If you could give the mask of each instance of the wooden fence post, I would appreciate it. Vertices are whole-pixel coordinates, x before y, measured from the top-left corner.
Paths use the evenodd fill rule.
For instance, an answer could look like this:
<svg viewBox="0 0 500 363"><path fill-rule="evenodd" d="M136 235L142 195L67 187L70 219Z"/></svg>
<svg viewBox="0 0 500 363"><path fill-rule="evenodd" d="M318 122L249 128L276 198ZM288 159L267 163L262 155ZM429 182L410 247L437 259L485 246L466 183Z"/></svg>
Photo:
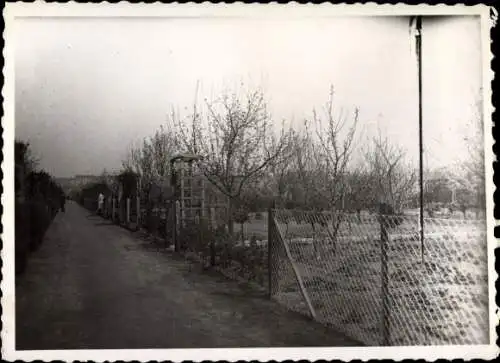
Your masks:
<svg viewBox="0 0 500 363"><path fill-rule="evenodd" d="M126 225L128 226L130 222L130 198L127 198L126 201Z"/></svg>
<svg viewBox="0 0 500 363"><path fill-rule="evenodd" d="M270 220L273 232L274 230L274 235L278 241L275 243L279 243L284 248L288 262L289 262L293 270L296 281L298 283L300 291L305 301L312 318L317 321L317 315L313 304L310 298L300 272L296 263L292 255L289 247L278 226L275 221L274 214Z"/></svg>
<svg viewBox="0 0 500 363"><path fill-rule="evenodd" d="M136 214L137 212L136 218L137 228L138 230L140 229L141 213L140 198L138 195L136 198Z"/></svg>
<svg viewBox="0 0 500 363"><path fill-rule="evenodd" d="M174 221L173 225L174 243L174 248L175 252L180 252L179 239L179 211L179 203L176 199L173 204L174 211L173 215Z"/></svg>

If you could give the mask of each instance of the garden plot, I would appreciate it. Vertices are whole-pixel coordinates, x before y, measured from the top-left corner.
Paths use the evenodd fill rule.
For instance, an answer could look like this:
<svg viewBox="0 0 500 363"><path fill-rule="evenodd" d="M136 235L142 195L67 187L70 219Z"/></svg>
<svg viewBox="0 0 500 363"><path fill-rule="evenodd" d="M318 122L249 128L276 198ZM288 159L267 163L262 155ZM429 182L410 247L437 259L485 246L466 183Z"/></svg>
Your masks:
<svg viewBox="0 0 500 363"><path fill-rule="evenodd" d="M410 345L417 341L426 344L487 344L489 331L488 326L488 291L486 234L458 234L455 239L444 240L426 237L425 244L424 264L419 254L411 253L404 255L399 243L389 253L389 283L391 307L392 343L398 345ZM418 250L419 241L405 242L413 245L411 250Z"/></svg>
<svg viewBox="0 0 500 363"><path fill-rule="evenodd" d="M388 290L390 341L391 345L434 344L488 344L488 309L486 236L480 222L439 229L440 223L428 223L428 232L425 239L424 262L422 264L422 251L417 228L406 223L390 232L388 247ZM348 236L346 232L340 234L335 247L325 239L308 237L304 236L298 237L296 232L291 239L290 234L285 238L316 312L318 320L341 329L347 334L368 344L378 345L382 343L382 286L380 234L374 224L350 227L365 234ZM297 284L291 283L288 290L282 292L284 304L297 304L291 309L300 311L307 310Z"/></svg>
<svg viewBox="0 0 500 363"><path fill-rule="evenodd" d="M381 282L379 246L365 243L368 242L360 237L355 241L344 238L339 240L334 253L332 245L322 246L321 259L317 258L312 243L290 243L290 250L292 257L297 263L298 269L319 321L343 330L347 334L366 343L376 345L381 343ZM316 245L323 244L316 241Z"/></svg>

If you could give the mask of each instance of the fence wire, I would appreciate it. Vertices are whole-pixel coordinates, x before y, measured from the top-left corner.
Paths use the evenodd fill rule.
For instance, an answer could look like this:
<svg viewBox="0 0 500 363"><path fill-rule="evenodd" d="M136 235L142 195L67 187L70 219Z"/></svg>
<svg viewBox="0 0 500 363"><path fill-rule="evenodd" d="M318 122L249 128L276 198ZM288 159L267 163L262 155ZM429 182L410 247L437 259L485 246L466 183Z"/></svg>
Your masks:
<svg viewBox="0 0 500 363"><path fill-rule="evenodd" d="M165 240L165 245L177 243L177 251L194 257L206 266L219 271L231 278L255 282L268 289L272 298L290 309L309 316L346 334L368 345L402 345L489 344L488 289L486 225L485 220L424 218L424 244L420 238L419 216L382 216L366 213L351 214L277 209L264 217L260 213L235 229L235 233L229 234L225 227L227 211L224 206L207 208L202 215L181 225L179 221L179 206L174 202L158 201L154 203L131 199L127 206L126 201L110 196L105 201L103 215L120 224L126 223L127 212L129 225L139 222L137 226ZM96 210L97 201L85 198L84 205L91 210Z"/></svg>
<svg viewBox="0 0 500 363"><path fill-rule="evenodd" d="M423 247L420 239L418 217L377 215L275 210L272 214L270 225L277 228L271 231L270 249L271 291L272 297L292 310L314 316L316 320L329 325L369 345L405 345L488 344L488 302L486 228L485 221L475 220L424 219L425 235Z"/></svg>

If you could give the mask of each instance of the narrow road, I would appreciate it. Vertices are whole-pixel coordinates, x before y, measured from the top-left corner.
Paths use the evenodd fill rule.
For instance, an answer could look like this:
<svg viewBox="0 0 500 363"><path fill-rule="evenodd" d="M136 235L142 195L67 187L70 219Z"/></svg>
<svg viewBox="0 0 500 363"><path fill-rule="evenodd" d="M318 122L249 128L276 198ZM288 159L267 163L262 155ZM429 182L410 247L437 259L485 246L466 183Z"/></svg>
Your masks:
<svg viewBox="0 0 500 363"><path fill-rule="evenodd" d="M102 349L252 347L347 346L360 345L311 321L290 312L256 292L244 288L213 273L202 272L199 267L194 267L178 257L147 247L148 243L127 231L91 214L73 202L68 202L66 212L57 215L40 249L31 256L26 273L16 280L16 348L20 350L57 349Z"/></svg>

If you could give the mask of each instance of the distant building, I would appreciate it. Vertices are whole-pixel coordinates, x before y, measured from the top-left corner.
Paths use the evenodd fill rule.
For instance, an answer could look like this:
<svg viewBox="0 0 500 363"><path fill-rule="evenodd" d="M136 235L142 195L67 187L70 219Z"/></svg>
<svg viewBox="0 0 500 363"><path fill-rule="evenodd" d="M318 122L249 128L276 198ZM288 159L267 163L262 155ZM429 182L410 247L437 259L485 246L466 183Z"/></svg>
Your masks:
<svg viewBox="0 0 500 363"><path fill-rule="evenodd" d="M56 178L56 182L62 187L66 194L68 194L72 191L79 189L91 183L99 180L100 176L90 175L75 175L74 177L66 178Z"/></svg>
<svg viewBox="0 0 500 363"><path fill-rule="evenodd" d="M75 175L75 176L72 182L72 185L76 187L81 187L90 183L98 181L98 180L100 177L99 176L91 175Z"/></svg>

